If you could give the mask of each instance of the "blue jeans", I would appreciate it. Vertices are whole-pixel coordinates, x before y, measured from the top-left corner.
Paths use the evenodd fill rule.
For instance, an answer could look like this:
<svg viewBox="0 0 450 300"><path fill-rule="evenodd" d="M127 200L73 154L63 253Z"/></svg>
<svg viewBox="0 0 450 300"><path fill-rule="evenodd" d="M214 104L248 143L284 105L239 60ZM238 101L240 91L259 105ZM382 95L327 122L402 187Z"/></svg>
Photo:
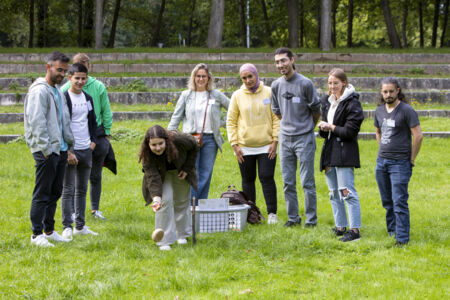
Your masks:
<svg viewBox="0 0 450 300"><path fill-rule="evenodd" d="M347 203L348 212L350 223L350 228L361 228L361 213L359 199L354 184L354 169L351 167L331 167L329 171L325 173L326 180L330 191L330 199L336 227L348 227L345 203ZM342 190L347 190L348 192L347 196L345 197Z"/></svg>
<svg viewBox="0 0 450 300"><path fill-rule="evenodd" d="M380 193L382 204L386 211L386 222L388 232L395 232L397 241L402 242L409 242L410 218L408 203L409 194L408 193L408 186L410 178L412 174L412 165L409 159L403 160L387 159L378 157L376 167L376 179Z"/></svg>
<svg viewBox="0 0 450 300"><path fill-rule="evenodd" d="M280 154L280 162L282 175L284 183L284 193L288 216L290 221L299 222L301 219L298 213L298 203L296 183L297 164L299 163L300 180L304 191L305 205L306 224L317 224L317 202L314 172L314 159L316 146L314 132L302 135L290 136L279 134Z"/></svg>
<svg viewBox="0 0 450 300"><path fill-rule="evenodd" d="M214 165L216 158L218 147L214 139L213 134L203 134L203 146L201 147L196 160L196 168L198 175L198 190L196 191L191 187L191 199L195 196L196 200L201 199L207 199L209 191L213 170Z"/></svg>

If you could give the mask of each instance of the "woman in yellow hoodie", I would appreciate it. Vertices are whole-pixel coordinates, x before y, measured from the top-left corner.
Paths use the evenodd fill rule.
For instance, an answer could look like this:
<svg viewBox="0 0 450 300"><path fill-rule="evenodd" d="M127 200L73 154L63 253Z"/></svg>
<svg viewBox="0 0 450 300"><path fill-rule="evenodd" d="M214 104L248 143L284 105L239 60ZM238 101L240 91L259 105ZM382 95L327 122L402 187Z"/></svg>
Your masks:
<svg viewBox="0 0 450 300"><path fill-rule="evenodd" d="M277 212L277 194L274 173L276 162L277 149L280 121L272 111L270 103L271 91L270 87L266 86L260 81L256 67L252 64L247 63L240 67L240 76L243 82L241 88L233 93L227 115L227 129L229 142L232 146L238 161L242 179L242 189L249 196L252 201L256 202L255 182L257 168L267 208L269 225L278 223Z"/></svg>

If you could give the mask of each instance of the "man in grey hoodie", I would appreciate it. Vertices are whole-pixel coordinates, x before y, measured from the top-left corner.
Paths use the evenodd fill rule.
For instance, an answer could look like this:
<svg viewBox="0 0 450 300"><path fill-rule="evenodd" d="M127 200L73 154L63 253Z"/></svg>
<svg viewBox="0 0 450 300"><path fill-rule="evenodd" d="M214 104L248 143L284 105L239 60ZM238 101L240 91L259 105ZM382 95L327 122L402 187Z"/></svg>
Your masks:
<svg viewBox="0 0 450 300"><path fill-rule="evenodd" d="M306 217L305 226L310 228L317 225L317 203L314 173L314 159L316 146L315 142L314 129L320 117L321 105L312 81L295 71L293 53L287 48L280 48L275 51L275 65L283 76L276 80L272 84L271 104L272 110L281 120L279 137L281 170L284 183L284 193L289 220L283 225L289 227L301 224L301 219L299 215L296 182L297 165L299 165L299 172L305 198L305 213Z"/></svg>
<svg viewBox="0 0 450 300"><path fill-rule="evenodd" d="M70 125L70 116L65 97L61 92L59 85L65 77L68 67L69 57L55 50L48 58L46 66L46 77L36 79L30 87L24 103L24 119L25 139L34 157L36 169L35 186L33 192L30 214L33 234L31 238L31 243L42 247L53 247L49 240L64 242L71 241L60 236L54 229L54 217L57 205L57 201L60 197L62 192L62 186L66 165L68 161L67 150L73 147L74 140Z"/></svg>

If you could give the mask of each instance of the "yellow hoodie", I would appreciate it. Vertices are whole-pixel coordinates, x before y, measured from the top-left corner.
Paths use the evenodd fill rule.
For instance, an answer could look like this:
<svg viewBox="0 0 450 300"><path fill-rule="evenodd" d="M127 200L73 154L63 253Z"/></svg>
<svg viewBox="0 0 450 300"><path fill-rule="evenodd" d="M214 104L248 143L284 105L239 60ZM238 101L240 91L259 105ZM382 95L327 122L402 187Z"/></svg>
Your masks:
<svg viewBox="0 0 450 300"><path fill-rule="evenodd" d="M241 147L259 147L271 144L274 141L278 141L278 137L280 126L280 121L276 115L272 112L270 101L271 95L271 88L264 85L261 81L260 85L255 93L251 93L243 84L239 90L233 93L228 110L226 128L227 126L228 140L232 146L237 144Z"/></svg>

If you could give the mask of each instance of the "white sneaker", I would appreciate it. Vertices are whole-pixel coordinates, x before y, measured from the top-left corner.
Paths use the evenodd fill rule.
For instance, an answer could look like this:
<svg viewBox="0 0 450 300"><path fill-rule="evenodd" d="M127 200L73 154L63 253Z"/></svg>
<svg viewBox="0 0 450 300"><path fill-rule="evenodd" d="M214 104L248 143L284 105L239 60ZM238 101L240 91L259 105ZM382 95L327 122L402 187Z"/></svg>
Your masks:
<svg viewBox="0 0 450 300"><path fill-rule="evenodd" d="M39 234L41 235L37 235L34 239L32 234L31 239L31 243L37 246L42 247L54 247L54 245L47 240L44 236L43 234Z"/></svg>
<svg viewBox="0 0 450 300"><path fill-rule="evenodd" d="M92 211L92 215L95 219L96 218L100 219L103 220L107 219L103 216L101 211L97 210L93 212Z"/></svg>
<svg viewBox="0 0 450 300"><path fill-rule="evenodd" d="M71 227L68 227L64 229L62 233L62 237L66 239L72 240L73 236L73 231Z"/></svg>
<svg viewBox="0 0 450 300"><path fill-rule="evenodd" d="M85 225L83 228L84 229L79 230L75 228L73 234L76 235L78 234L83 235L92 235L97 236L98 234L98 233L91 231L88 226Z"/></svg>
<svg viewBox="0 0 450 300"><path fill-rule="evenodd" d="M161 246L158 248L162 251L167 251L171 250L171 246L169 245L164 245L162 246Z"/></svg>
<svg viewBox="0 0 450 300"><path fill-rule="evenodd" d="M183 238L181 238L177 240L177 243L181 245L186 244L187 244L187 239Z"/></svg>
<svg viewBox="0 0 450 300"><path fill-rule="evenodd" d="M56 231L53 231L52 234L48 235L45 233L43 234L46 239L49 239L58 242L69 242L72 240L63 237L59 235Z"/></svg>
<svg viewBox="0 0 450 300"><path fill-rule="evenodd" d="M268 224L277 224L278 222L278 218L276 214L272 213L271 212L268 216Z"/></svg>

